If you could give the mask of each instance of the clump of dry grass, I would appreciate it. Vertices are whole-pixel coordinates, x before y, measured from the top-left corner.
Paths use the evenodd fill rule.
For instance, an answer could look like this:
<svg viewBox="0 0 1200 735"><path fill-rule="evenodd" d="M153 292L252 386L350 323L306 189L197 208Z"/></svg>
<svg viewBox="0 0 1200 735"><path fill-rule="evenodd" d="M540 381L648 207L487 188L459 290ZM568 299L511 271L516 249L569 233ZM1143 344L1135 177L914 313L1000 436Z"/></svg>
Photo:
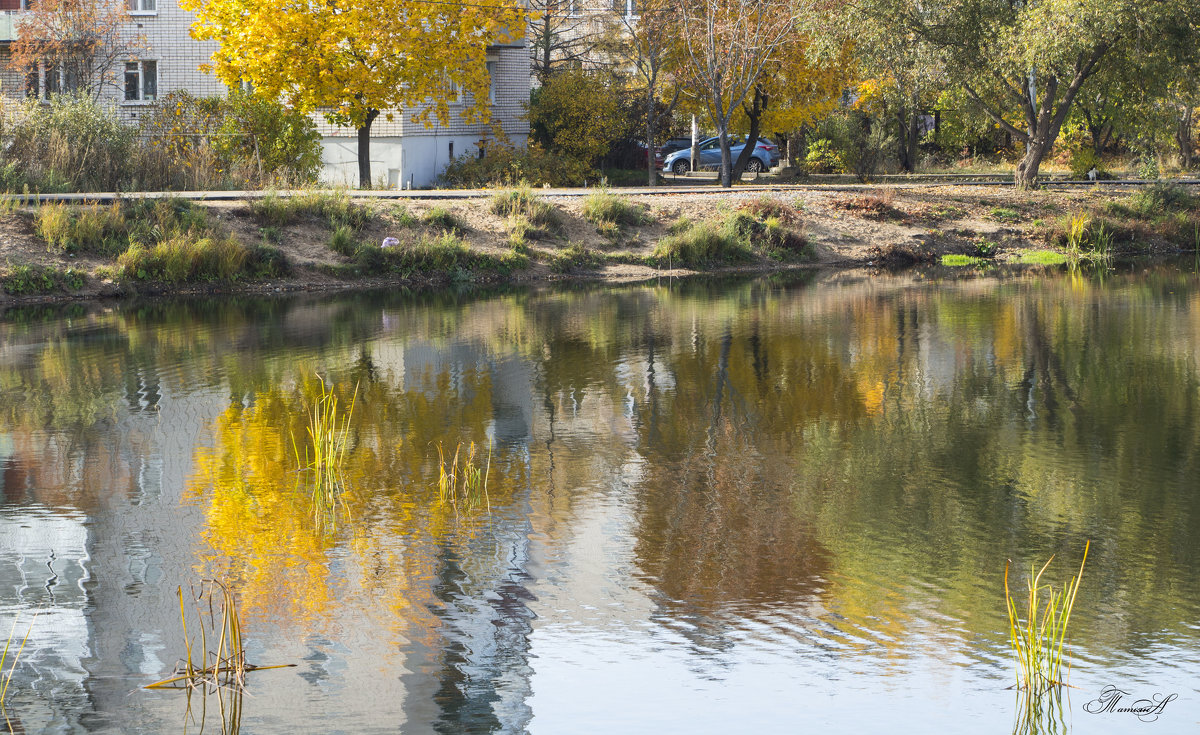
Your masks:
<svg viewBox="0 0 1200 735"><path fill-rule="evenodd" d="M194 615L199 627L200 643L198 650L194 649L188 631L188 622L181 586L177 590L181 618L185 639L186 659L179 661L170 677L146 686L147 689L171 688L192 690L199 689L207 693L223 689L239 692L245 688L246 674L253 671L295 666L291 664L271 666L257 666L246 661L241 625L233 595L225 585L214 579L201 580L199 593L193 594ZM210 651L210 642L217 647Z"/></svg>
<svg viewBox="0 0 1200 735"><path fill-rule="evenodd" d="M909 218L906 213L894 205L894 192L890 189L882 189L860 196L833 200L832 205L836 208L844 210L869 219L884 220L905 221Z"/></svg>
<svg viewBox="0 0 1200 735"><path fill-rule="evenodd" d="M790 226L798 224L800 220L800 208L795 205L789 205L779 199L768 196L762 196L742 203L738 208L739 211L747 212L758 220L774 219L783 225Z"/></svg>

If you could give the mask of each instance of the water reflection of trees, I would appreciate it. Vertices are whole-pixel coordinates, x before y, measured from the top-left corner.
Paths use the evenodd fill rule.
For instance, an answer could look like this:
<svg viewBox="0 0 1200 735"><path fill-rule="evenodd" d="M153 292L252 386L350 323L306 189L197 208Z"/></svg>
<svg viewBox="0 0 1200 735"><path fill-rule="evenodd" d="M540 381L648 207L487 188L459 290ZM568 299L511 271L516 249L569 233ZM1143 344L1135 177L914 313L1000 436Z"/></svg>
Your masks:
<svg viewBox="0 0 1200 735"><path fill-rule="evenodd" d="M87 456L98 456L110 418L152 409L164 393L208 390L224 402L208 447L197 454L190 498L205 506L204 565L236 579L250 613L330 632L343 605L368 611L393 639L418 643L430 651L421 667L463 701L445 700L446 720L495 695L457 678L469 663L454 659L491 625L491 650L521 653L529 628L525 578L516 539L534 534L551 548L569 539L576 510L602 475L634 462L641 468L629 491L633 561L662 613L725 625L798 607L851 637L871 635L891 645L930 623L999 639L1003 624L996 596L1005 558L1074 557L1090 537L1096 558L1081 594L1085 638L1125 646L1129 635L1189 634L1186 611L1196 609L1197 499L1190 489L1200 445L1200 299L1189 281L1154 275L1112 279L1102 288L1085 280L965 282L934 287L884 278L809 289L780 281L506 293L484 299L381 297L103 312L7 329L0 375L0 411L24 453L36 456L41 429L81 438ZM309 525L288 436L301 430L302 382L318 370L347 391L361 385L347 474L354 522L324 536ZM482 441L497 437L492 518L459 519L435 502L431 442ZM480 595L511 601L479 608Z"/></svg>

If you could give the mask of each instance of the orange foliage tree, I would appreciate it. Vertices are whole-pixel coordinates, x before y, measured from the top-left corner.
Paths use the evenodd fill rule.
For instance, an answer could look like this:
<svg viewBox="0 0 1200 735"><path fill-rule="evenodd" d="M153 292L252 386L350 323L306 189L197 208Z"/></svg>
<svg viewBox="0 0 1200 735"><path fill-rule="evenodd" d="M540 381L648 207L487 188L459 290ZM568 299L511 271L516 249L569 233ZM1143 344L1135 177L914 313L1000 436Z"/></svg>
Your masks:
<svg viewBox="0 0 1200 735"><path fill-rule="evenodd" d="M22 12L17 23L17 38L11 46L10 66L28 73L27 89L36 97L58 92L74 92L98 99L106 87L121 91L124 64L137 59L138 53L148 45L144 36L130 34L127 29L129 17L123 4L90 0L38 0L31 8Z"/></svg>

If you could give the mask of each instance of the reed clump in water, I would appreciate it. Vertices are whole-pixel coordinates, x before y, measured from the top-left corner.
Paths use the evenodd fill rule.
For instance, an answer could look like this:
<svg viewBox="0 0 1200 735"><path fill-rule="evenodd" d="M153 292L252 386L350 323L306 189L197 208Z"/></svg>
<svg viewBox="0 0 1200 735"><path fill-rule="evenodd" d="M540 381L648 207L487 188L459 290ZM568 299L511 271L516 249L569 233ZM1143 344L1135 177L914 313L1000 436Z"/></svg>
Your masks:
<svg viewBox="0 0 1200 735"><path fill-rule="evenodd" d="M339 511L347 512L341 497L344 486L342 470L346 455L351 421L357 398L357 385L347 409L343 413L336 392L320 379L320 393L307 412L307 441L303 442L303 453L293 434L292 439L296 461L312 478L311 496L315 521L322 526L325 522L334 523Z"/></svg>
<svg viewBox="0 0 1200 735"><path fill-rule="evenodd" d="M454 454L448 463L441 441L437 445L439 457L439 475L437 483L441 502L451 504L456 509L471 510L483 503L490 512L490 498L488 494L488 481L490 473L491 453L490 445L486 465L482 467L476 463L477 445L473 441L465 447L461 442L457 444Z"/></svg>
<svg viewBox="0 0 1200 735"><path fill-rule="evenodd" d="M1059 590L1040 581L1053 559L1053 555L1039 571L1032 567L1025 602L1025 621L1021 621L1018 609L1018 602L1010 590L1008 578L1008 563L1005 572L1005 591L1009 620L1010 645L1015 656L1017 665L1017 688L1034 693L1039 693L1064 686L1069 672L1069 663L1064 670L1063 649L1076 596L1090 545L1090 540L1086 546L1078 574Z"/></svg>
<svg viewBox="0 0 1200 735"><path fill-rule="evenodd" d="M18 663L32 630L32 622L19 646L13 655L7 675L3 674L4 665L9 659L9 653L14 641L20 616L14 619L12 628L4 646L3 651L0 655L0 714L5 712L8 691Z"/></svg>
<svg viewBox="0 0 1200 735"><path fill-rule="evenodd" d="M194 651L188 630L187 617L181 586L177 591L185 640L186 659L179 661L170 677L146 686L147 689L171 688L192 690L199 689L207 694L225 688L236 692L244 690L247 673L258 670L289 667L295 665L257 666L246 661L241 625L233 596L227 587L216 579L201 580L199 592L192 596L200 635L199 651ZM216 644L215 650L210 650L210 643Z"/></svg>

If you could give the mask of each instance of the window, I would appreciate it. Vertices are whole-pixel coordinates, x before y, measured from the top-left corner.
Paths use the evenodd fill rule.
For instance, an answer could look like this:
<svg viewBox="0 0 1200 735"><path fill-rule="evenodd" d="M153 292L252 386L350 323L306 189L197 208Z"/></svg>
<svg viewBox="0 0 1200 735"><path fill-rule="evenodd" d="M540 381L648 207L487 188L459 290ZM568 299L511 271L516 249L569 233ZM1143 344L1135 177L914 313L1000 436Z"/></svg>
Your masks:
<svg viewBox="0 0 1200 735"><path fill-rule="evenodd" d="M447 86L446 101L451 104L459 103L461 99L461 90L459 84L451 80L447 80Z"/></svg>
<svg viewBox="0 0 1200 735"><path fill-rule="evenodd" d="M631 18L637 17L638 9L637 0L612 0L612 10L615 14L622 15Z"/></svg>
<svg viewBox="0 0 1200 735"><path fill-rule="evenodd" d="M154 102L157 96L157 62L149 60L127 62L125 66L125 85L124 98L126 102Z"/></svg>
<svg viewBox="0 0 1200 735"><path fill-rule="evenodd" d="M494 61L486 61L486 69L489 76L489 103L495 104L497 97L497 81L496 76L498 69L498 62Z"/></svg>
<svg viewBox="0 0 1200 735"><path fill-rule="evenodd" d="M50 100L50 95L75 92L81 89L81 80L83 68L79 61L62 61L57 63L39 62L36 66L32 67L26 75L26 97L35 99Z"/></svg>
<svg viewBox="0 0 1200 735"><path fill-rule="evenodd" d="M156 13L156 0L127 0L127 7L129 12L133 14L149 14Z"/></svg>

